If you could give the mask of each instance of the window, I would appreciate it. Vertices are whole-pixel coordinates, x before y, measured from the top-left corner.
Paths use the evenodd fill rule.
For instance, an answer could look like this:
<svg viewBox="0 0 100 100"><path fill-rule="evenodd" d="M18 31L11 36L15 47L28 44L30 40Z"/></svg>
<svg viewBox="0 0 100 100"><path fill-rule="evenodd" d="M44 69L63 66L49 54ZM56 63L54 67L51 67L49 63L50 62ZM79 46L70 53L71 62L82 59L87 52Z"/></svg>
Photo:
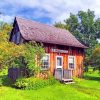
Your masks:
<svg viewBox="0 0 100 100"><path fill-rule="evenodd" d="M58 57L57 60L57 64L58 66L62 66L62 61L60 57Z"/></svg>
<svg viewBox="0 0 100 100"><path fill-rule="evenodd" d="M56 56L56 68L62 68L63 64L63 57L61 56Z"/></svg>
<svg viewBox="0 0 100 100"><path fill-rule="evenodd" d="M75 69L75 56L68 56L68 69Z"/></svg>
<svg viewBox="0 0 100 100"><path fill-rule="evenodd" d="M51 55L47 54L42 58L42 69L48 69L50 65L50 56Z"/></svg>

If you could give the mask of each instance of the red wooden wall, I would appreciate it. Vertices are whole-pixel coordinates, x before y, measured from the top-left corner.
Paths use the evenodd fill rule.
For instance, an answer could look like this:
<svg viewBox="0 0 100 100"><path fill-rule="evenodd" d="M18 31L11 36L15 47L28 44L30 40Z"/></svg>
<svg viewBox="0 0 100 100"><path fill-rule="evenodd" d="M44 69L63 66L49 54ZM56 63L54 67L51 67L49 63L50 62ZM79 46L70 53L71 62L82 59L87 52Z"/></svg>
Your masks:
<svg viewBox="0 0 100 100"><path fill-rule="evenodd" d="M73 76L79 76L80 77L83 73L83 67L84 53L84 49L75 47L61 46L61 47L58 45L48 44L44 44L44 46L46 53L49 53L50 55L50 70L49 70L52 75L54 72L55 67L56 69L56 56L61 55L59 56L63 56L63 68L67 70L68 70L68 55L73 56L71 55L75 56L75 61L76 59L75 63L76 61L76 67L74 71L73 69ZM51 49L54 48L55 49L68 50L68 53L60 53L52 52Z"/></svg>

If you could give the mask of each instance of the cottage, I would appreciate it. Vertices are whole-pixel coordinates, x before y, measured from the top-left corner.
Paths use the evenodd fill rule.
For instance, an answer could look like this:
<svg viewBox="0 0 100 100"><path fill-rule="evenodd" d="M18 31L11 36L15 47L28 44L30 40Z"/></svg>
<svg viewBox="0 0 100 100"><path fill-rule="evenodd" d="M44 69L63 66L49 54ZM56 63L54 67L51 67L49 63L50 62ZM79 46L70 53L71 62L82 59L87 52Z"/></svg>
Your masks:
<svg viewBox="0 0 100 100"><path fill-rule="evenodd" d="M35 41L43 44L45 50L46 56L42 58L43 62L43 65L40 67L45 70L49 70L51 74L58 76L59 76L60 73L64 78L67 75L68 78L68 73L70 72L72 76L81 76L83 72L83 67L84 53L84 49L87 48L87 47L82 44L67 30L62 29L51 26L37 22L22 18L16 17L14 21L13 28L11 32L10 41L15 42L13 43L19 44L24 43L30 41ZM57 73L60 69L61 71ZM66 75L64 74L65 72L66 74Z"/></svg>

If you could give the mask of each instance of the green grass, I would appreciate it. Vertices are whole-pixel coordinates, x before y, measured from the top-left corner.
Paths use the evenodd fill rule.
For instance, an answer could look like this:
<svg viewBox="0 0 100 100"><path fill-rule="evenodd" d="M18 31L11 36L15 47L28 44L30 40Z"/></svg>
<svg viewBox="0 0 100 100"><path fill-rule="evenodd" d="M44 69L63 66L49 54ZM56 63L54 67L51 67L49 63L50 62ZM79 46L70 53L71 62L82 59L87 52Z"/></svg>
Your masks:
<svg viewBox="0 0 100 100"><path fill-rule="evenodd" d="M90 74L92 73L85 73L85 75L84 79L75 79L75 84L63 85L65 84L57 84L36 90L20 90L5 86L1 86L0 89L0 100L100 100L100 77L97 72L93 72L95 73Z"/></svg>

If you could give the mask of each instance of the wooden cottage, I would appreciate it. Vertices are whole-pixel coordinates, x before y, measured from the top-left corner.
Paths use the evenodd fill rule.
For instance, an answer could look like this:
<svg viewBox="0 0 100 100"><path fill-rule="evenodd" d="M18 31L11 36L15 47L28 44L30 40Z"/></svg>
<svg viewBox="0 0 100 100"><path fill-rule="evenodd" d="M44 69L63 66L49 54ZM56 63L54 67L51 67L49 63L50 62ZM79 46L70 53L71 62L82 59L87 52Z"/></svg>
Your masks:
<svg viewBox="0 0 100 100"><path fill-rule="evenodd" d="M41 23L37 22L22 18L16 17L14 21L13 28L11 33L10 40L11 41L17 44L19 44L27 42L32 40L38 42L43 43L44 48L45 50L46 56L42 58L43 62L42 69L47 70L49 70L51 74L55 75L57 79L59 75L59 74L63 75L60 77L69 77L68 75L69 75L68 73L70 73L70 78L72 76L81 76L83 72L83 67L84 53L84 49L87 48L87 47L82 44L67 30L62 29L54 27L55 26L51 26Z"/></svg>

